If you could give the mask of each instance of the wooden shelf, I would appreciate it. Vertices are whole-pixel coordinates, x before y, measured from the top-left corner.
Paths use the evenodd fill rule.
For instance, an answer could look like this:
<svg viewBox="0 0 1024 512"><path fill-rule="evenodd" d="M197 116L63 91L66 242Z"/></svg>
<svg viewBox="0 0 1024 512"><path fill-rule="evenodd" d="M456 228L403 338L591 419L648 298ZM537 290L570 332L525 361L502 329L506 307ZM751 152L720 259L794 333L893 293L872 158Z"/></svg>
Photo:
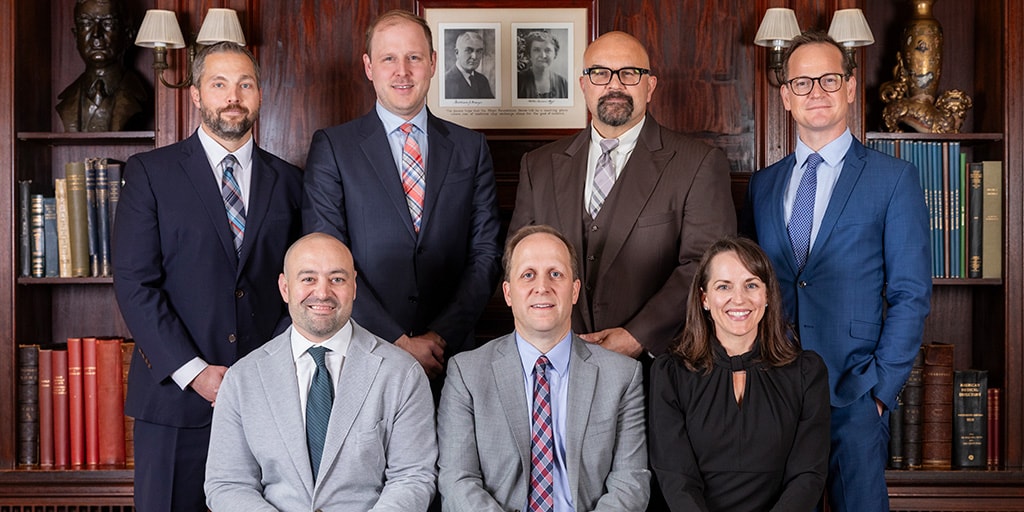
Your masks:
<svg viewBox="0 0 1024 512"><path fill-rule="evenodd" d="M866 140L909 140L932 141L989 142L997 142L1003 140L1003 134L999 133L971 133L945 134L906 132L895 133L887 132L868 132L864 135Z"/></svg>
<svg viewBox="0 0 1024 512"><path fill-rule="evenodd" d="M113 284L113 277L84 277L66 278L46 277L42 278L26 277L17 277L17 283L21 285L74 285L81 284L85 285L100 284Z"/></svg>
<svg viewBox="0 0 1024 512"><path fill-rule="evenodd" d="M17 138L22 141L43 143L56 146L61 145L121 145L152 144L155 140L155 131L123 131L121 132L17 132Z"/></svg>
<svg viewBox="0 0 1024 512"><path fill-rule="evenodd" d="M1002 280L997 278L932 278L933 285L952 286L998 286L1003 284Z"/></svg>
<svg viewBox="0 0 1024 512"><path fill-rule="evenodd" d="M63 503L79 505L99 503L111 505L131 505L133 497L133 469L87 470L27 470L0 470L0 503L23 504L27 502L51 504Z"/></svg>

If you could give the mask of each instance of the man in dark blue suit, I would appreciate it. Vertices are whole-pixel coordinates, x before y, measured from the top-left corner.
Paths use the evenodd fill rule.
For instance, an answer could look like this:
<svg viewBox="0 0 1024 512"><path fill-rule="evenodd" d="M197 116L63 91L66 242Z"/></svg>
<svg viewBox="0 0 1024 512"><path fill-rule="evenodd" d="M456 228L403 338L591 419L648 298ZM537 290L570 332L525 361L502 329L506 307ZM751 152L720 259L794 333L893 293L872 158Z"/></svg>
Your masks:
<svg viewBox="0 0 1024 512"><path fill-rule="evenodd" d="M430 28L423 19L408 12L395 10L383 14L368 28L364 68L377 93L376 107L361 118L316 132L311 143L304 177L303 226L306 232L322 231L335 236L351 248L358 273L359 295L354 304L353 318L370 331L410 352L434 381L436 390L448 356L473 346L473 328L496 287L500 269L499 228L492 161L484 135L434 117L425 106L430 79L435 74L436 60Z"/></svg>
<svg viewBox="0 0 1024 512"><path fill-rule="evenodd" d="M275 282L287 247L298 237L301 226L301 171L254 145L252 130L261 102L258 65L250 52L235 43L222 43L205 48L194 61L191 96L202 117L202 126L187 140L129 158L113 235L114 287L121 312L136 343L129 374L126 414L135 417L135 509L148 512L205 510L203 484L212 413L223 374L229 365L270 339L286 311Z"/></svg>
<svg viewBox="0 0 1024 512"><path fill-rule="evenodd" d="M888 417L921 343L925 318L929 312L931 288L928 215L915 166L866 148L852 136L846 124L849 105L854 102L856 85L852 59L826 33L809 32L795 38L784 59L785 79L780 91L782 102L796 121L799 136L795 153L752 175L743 231L754 235L771 258L780 279L786 310L796 327L803 348L819 352L828 366L832 409L832 437L827 493L832 512L889 511L884 469L887 461Z"/></svg>

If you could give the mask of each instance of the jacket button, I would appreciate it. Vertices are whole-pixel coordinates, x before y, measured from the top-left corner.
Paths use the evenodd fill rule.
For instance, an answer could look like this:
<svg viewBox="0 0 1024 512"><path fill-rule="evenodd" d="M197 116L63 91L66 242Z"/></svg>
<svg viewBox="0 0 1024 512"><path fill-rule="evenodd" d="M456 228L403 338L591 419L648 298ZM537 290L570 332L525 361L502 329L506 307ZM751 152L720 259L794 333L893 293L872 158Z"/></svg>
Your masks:
<svg viewBox="0 0 1024 512"><path fill-rule="evenodd" d="M594 232L598 231L599 227L595 224L592 224L590 229L593 233Z"/></svg>
<svg viewBox="0 0 1024 512"><path fill-rule="evenodd" d="M803 288L807 287L808 283L805 281L802 280L798 282L798 287Z"/></svg>
<svg viewBox="0 0 1024 512"><path fill-rule="evenodd" d="M228 338L229 343L234 343L238 340L237 339L236 335L232 333L233 334L229 334L227 340Z"/></svg>
<svg viewBox="0 0 1024 512"><path fill-rule="evenodd" d="M593 261L597 258L593 255L588 255L587 258L588 261Z"/></svg>
<svg viewBox="0 0 1024 512"><path fill-rule="evenodd" d="M418 302L418 297L416 296L409 296L408 299L409 302L414 304Z"/></svg>
<svg viewBox="0 0 1024 512"><path fill-rule="evenodd" d="M235 292L235 296L236 298L240 298L244 297L245 293L244 290L240 289L237 289Z"/></svg>

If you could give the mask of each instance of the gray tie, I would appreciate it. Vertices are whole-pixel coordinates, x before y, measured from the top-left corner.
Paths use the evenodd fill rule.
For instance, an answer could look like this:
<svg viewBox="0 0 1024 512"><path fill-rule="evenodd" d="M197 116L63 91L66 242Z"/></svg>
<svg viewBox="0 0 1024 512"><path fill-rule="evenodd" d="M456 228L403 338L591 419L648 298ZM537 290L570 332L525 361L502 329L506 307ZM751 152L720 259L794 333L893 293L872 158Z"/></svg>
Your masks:
<svg viewBox="0 0 1024 512"><path fill-rule="evenodd" d="M325 362L325 354L330 349L320 346L315 346L307 350L316 363L316 367L308 394L306 408L306 428L307 442L314 482L317 478L334 397L334 391L330 374Z"/></svg>
<svg viewBox="0 0 1024 512"><path fill-rule="evenodd" d="M597 162L594 177L594 185L592 195L589 203L588 210L592 218L596 218L615 181L615 171L613 162L610 154L619 144L618 139L602 139L600 145L602 152Z"/></svg>

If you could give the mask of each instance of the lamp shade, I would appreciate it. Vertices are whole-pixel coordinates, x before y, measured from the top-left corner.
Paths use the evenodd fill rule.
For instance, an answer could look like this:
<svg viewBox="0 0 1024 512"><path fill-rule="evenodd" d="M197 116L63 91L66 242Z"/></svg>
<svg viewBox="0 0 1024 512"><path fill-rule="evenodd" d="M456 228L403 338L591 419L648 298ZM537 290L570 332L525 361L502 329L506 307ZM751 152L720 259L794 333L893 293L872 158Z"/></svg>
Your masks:
<svg viewBox="0 0 1024 512"><path fill-rule="evenodd" d="M855 47L866 46L874 43L874 39L869 26L861 9L844 9L836 11L833 17L828 33L834 40L844 46L851 47Z"/></svg>
<svg viewBox="0 0 1024 512"><path fill-rule="evenodd" d="M152 48L157 47L165 47L175 49L185 47L185 42L177 22L175 14L171 11L166 10L150 9L146 13L135 41L136 46Z"/></svg>
<svg viewBox="0 0 1024 512"><path fill-rule="evenodd" d="M801 34L794 10L786 8L768 8L755 37L754 43L759 46L772 47L788 46L789 41Z"/></svg>
<svg viewBox="0 0 1024 512"><path fill-rule="evenodd" d="M245 46L245 39L236 11L232 9L220 8L211 8L208 11L205 19L196 38L196 43L204 45L209 45L224 41L228 41Z"/></svg>

